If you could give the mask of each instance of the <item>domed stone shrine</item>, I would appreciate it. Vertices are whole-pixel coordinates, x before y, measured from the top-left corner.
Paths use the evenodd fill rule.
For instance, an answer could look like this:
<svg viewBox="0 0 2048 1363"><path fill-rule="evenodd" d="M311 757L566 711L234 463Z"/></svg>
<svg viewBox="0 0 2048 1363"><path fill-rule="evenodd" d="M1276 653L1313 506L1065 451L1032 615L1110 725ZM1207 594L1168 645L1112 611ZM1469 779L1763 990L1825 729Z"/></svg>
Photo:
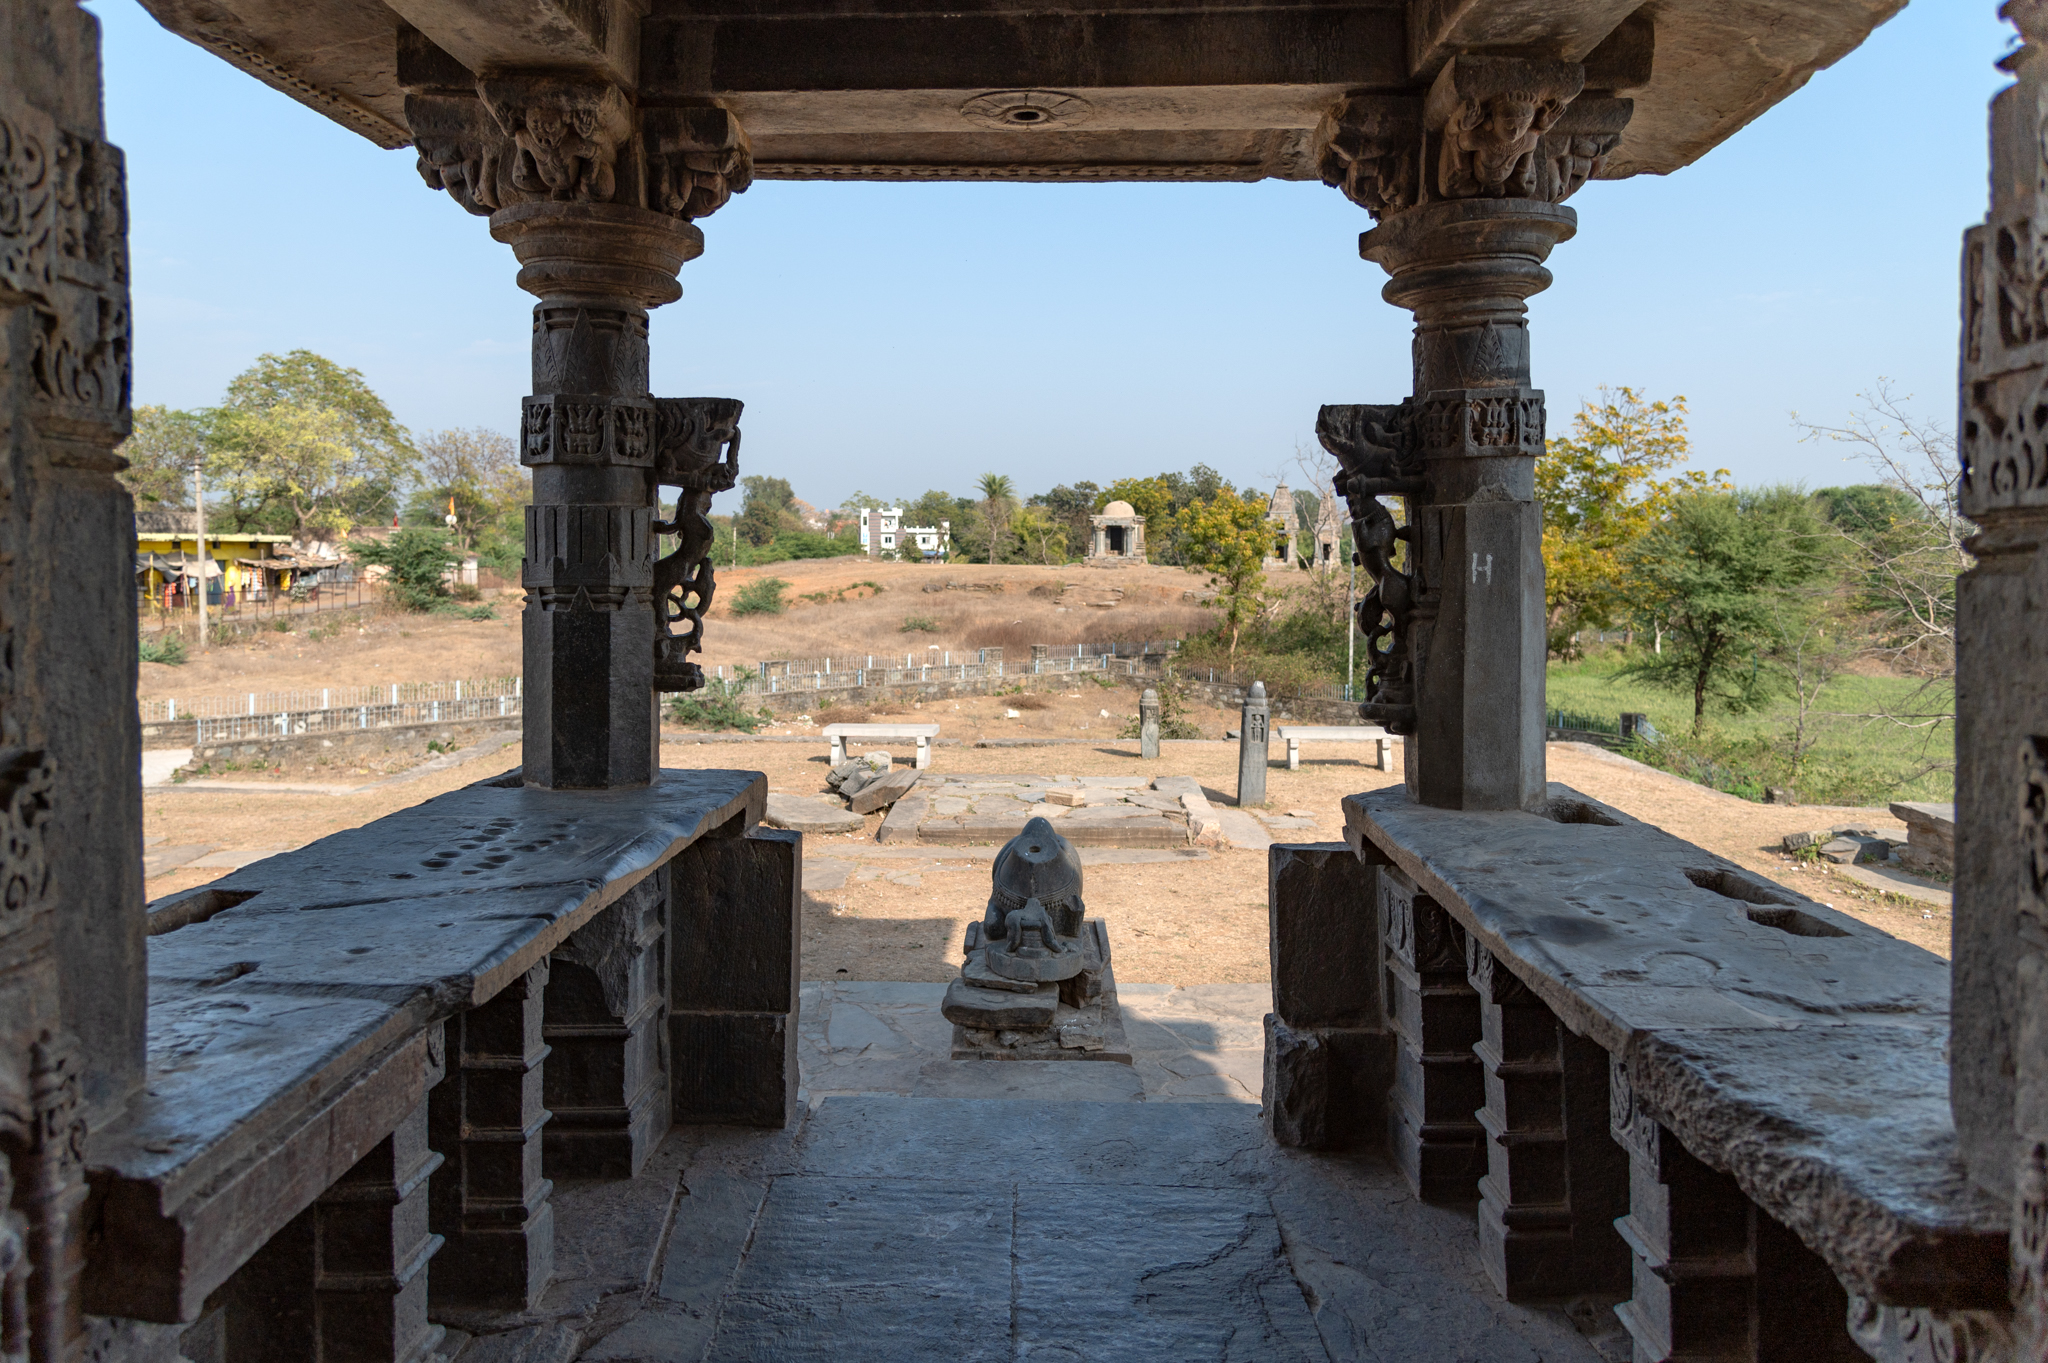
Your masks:
<svg viewBox="0 0 2048 1363"><path fill-rule="evenodd" d="M1119 500L1108 503L1099 514L1091 518L1092 532L1086 559L1091 565L1116 566L1126 563L1142 564L1146 561L1144 539L1145 517L1136 513L1130 503Z"/></svg>

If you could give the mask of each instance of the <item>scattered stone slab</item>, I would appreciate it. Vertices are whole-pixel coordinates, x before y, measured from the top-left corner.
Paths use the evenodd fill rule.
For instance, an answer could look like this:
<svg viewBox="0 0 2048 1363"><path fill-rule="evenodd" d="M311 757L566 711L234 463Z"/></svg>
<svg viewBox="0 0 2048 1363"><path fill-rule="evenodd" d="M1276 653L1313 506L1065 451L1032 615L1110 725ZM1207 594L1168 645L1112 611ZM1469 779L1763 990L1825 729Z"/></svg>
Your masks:
<svg viewBox="0 0 2048 1363"><path fill-rule="evenodd" d="M864 785L852 796L849 807L853 814L865 815L894 804L918 782L920 774L914 769L899 769Z"/></svg>
<svg viewBox="0 0 2048 1363"><path fill-rule="evenodd" d="M771 791L766 798L766 810L761 821L772 827L804 833L830 834L858 832L866 825L864 819L833 803L820 799Z"/></svg>

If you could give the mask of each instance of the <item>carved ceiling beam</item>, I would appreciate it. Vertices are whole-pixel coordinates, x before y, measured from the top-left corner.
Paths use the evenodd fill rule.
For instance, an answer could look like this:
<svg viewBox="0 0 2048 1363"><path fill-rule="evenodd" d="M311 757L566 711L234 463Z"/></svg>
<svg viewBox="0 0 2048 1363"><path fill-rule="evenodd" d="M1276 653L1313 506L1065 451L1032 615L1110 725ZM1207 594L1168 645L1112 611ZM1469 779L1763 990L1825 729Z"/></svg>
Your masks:
<svg viewBox="0 0 2048 1363"><path fill-rule="evenodd" d="M647 11L646 0L584 0L580 3L561 3L556 0L393 0L391 8L444 52L472 72L487 74L524 69L542 68L603 78L629 91L638 86L641 22Z"/></svg>
<svg viewBox="0 0 2048 1363"><path fill-rule="evenodd" d="M1580 62L1637 10L1644 0L1581 0L1571 5L1559 5L1556 0L1408 0L1408 56L1411 74L1429 78L1460 52L1508 52Z"/></svg>

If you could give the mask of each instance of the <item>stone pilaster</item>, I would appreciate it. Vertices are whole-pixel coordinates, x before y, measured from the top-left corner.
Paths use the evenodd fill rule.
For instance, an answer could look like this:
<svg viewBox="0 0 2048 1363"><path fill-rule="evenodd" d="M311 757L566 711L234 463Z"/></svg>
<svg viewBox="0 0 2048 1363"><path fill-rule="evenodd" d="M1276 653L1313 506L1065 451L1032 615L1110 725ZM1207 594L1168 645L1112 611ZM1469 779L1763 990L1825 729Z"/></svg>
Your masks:
<svg viewBox="0 0 2048 1363"><path fill-rule="evenodd" d="M1883 1309L1852 1311L1850 1300L1824 1262L1788 1230L1757 1208L1730 1177L1700 1162L1635 1102L1624 1063L1614 1061L1609 1082L1611 1136L1628 1158L1628 1212L1615 1223L1630 1256L1632 1296L1615 1310L1634 1342L1633 1357L1641 1362L1726 1360L1730 1363L1863 1363L1871 1356L1892 1363L1934 1358L1985 1359L2002 1354L1885 1351L1859 1324L1882 1323Z"/></svg>
<svg viewBox="0 0 2048 1363"><path fill-rule="evenodd" d="M437 1319L454 1310L524 1310L537 1302L551 1275L553 1258L552 1184L542 1176L542 1131L550 1115L542 1104L544 1061L549 1051L542 1038L544 992L550 973L545 961L511 983L489 1001L447 1023L447 1076L429 1092L430 1141L446 1162L431 1182L430 1227L446 1241L432 1277L431 1302Z"/></svg>
<svg viewBox="0 0 2048 1363"><path fill-rule="evenodd" d="M1414 669L1414 730L1407 749L1406 779L1413 796L1425 804L1462 809L1521 809L1539 804L1544 792L1543 707L1545 648L1540 513L1534 499L1534 466L1544 447L1544 397L1531 386L1525 300L1550 282L1542 263L1554 245L1572 235L1577 219L1569 208L1518 199L1478 199L1427 204L1392 217L1361 238L1361 253L1392 275L1383 296L1417 316L1409 441L1427 489L1410 503L1414 536L1409 559L1415 594L1409 646Z"/></svg>
<svg viewBox="0 0 2048 1363"><path fill-rule="evenodd" d="M543 1099L551 1117L544 1131L544 1172L551 1178L628 1178L636 1174L670 1124L666 1026L668 870L662 867L597 916L551 955L542 1029L550 1058L544 1070Z"/></svg>
<svg viewBox="0 0 2048 1363"><path fill-rule="evenodd" d="M1387 1154L1419 1196L1430 1202L1470 1203L1486 1166L1483 1132L1475 1117L1484 1100L1484 1077L1474 1047L1481 1037L1480 1002L1467 979L1464 934L1449 914L1390 863L1377 866L1379 922L1385 949L1384 1003L1389 1026L1395 1036L1394 1081L1387 1107Z"/></svg>
<svg viewBox="0 0 2048 1363"><path fill-rule="evenodd" d="M1479 999L1482 1035L1475 1049L1484 1070L1485 1105L1476 1114L1486 1134L1487 1174L1480 1180L1479 1237L1482 1262L1500 1292L1511 1301L1543 1300L1620 1289L1627 1282L1628 1260L1612 1222L1627 1206L1628 1165L1608 1132L1607 1058L1597 1045L1571 1034L1547 1005L1475 940L1467 937L1468 977Z"/></svg>
<svg viewBox="0 0 2048 1363"><path fill-rule="evenodd" d="M647 310L680 296L674 273L702 251L702 234L691 223L623 204L542 201L502 208L491 217L492 234L512 246L521 264L519 285L541 298L533 313L533 394L522 407L521 460L534 470L534 501L526 512L524 647L526 685L524 743L526 781L545 787L604 788L648 783L658 762L653 530L657 407L648 390Z"/></svg>

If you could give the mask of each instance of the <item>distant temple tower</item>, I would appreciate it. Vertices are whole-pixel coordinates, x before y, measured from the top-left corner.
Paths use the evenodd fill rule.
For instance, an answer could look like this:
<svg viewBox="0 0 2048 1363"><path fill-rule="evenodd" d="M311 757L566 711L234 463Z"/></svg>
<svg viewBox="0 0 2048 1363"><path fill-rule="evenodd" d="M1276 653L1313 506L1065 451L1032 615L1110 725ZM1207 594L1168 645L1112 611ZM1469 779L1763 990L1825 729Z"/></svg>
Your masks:
<svg viewBox="0 0 2048 1363"><path fill-rule="evenodd" d="M1270 501L1267 521L1272 537L1272 550L1262 561L1262 568L1269 571L1295 566L1298 560L1296 543L1299 521L1293 494L1284 480L1276 488Z"/></svg>
<svg viewBox="0 0 2048 1363"><path fill-rule="evenodd" d="M1338 502L1332 487L1326 486L1319 495L1319 505L1314 527L1314 565L1318 570L1327 571L1339 565L1339 552L1343 522Z"/></svg>
<svg viewBox="0 0 2048 1363"><path fill-rule="evenodd" d="M1107 504L1100 514L1091 517L1092 534L1085 562L1099 566L1119 566L1126 563L1141 564L1146 562L1144 531L1146 517L1137 514L1130 503L1118 500Z"/></svg>

